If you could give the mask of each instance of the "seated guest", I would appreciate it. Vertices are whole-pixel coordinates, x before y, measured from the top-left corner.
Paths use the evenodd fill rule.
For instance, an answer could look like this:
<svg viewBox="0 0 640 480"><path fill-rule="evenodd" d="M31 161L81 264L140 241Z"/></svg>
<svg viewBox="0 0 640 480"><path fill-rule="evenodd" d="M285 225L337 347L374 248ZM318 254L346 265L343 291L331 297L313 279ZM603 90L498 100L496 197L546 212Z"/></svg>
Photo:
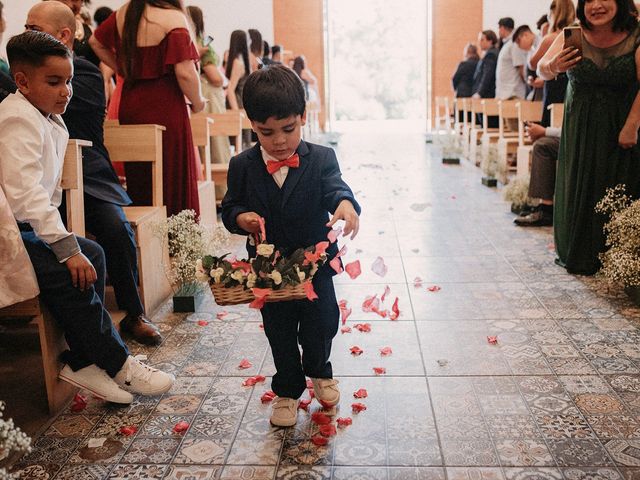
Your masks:
<svg viewBox="0 0 640 480"><path fill-rule="evenodd" d="M8 96L0 105L0 187L4 190L11 210L20 227L22 240L35 270L40 290L40 299L48 308L64 333L70 350L62 354L65 365L59 377L72 384L86 389L99 398L118 403L132 403L132 393L147 395L161 395L173 387L174 377L141 363L130 354L103 305L105 273L103 249L96 243L69 233L64 226L58 208L62 197L61 178L64 156L69 136L62 118L72 94L71 80L73 75L72 53L65 45L46 33L28 31L9 40L7 51L12 74L19 91Z"/></svg>
<svg viewBox="0 0 640 480"><path fill-rule="evenodd" d="M282 64L282 46L280 45L273 45L271 48L271 59L272 63L277 64Z"/></svg>
<svg viewBox="0 0 640 480"><path fill-rule="evenodd" d="M468 43L463 52L463 61L459 64L455 73L452 79L453 86L457 98L465 98L470 97L473 93L473 79L476 68L479 61L480 60L476 46Z"/></svg>
<svg viewBox="0 0 640 480"><path fill-rule="evenodd" d="M89 39L93 33L91 27L81 19L82 8L84 4L89 4L91 0L57 0L70 8L75 16L76 20L76 29L74 32L74 49L75 55L85 58L98 67L101 61L94 52L89 43Z"/></svg>
<svg viewBox="0 0 640 480"><path fill-rule="evenodd" d="M132 203L122 187L112 166L103 141L103 128L106 105L102 76L99 69L85 58L73 56L74 74L72 81L73 96L63 117L71 138L92 141L92 146L83 149L83 173L86 229L95 236L98 243L104 250L108 275L114 290L119 309L126 311L127 315L120 323L120 330L143 344L158 345L163 339L157 327L146 317L137 288L138 278L136 245L133 231L121 207ZM51 34L71 49L74 44L74 31L75 19L70 9L60 2L44 2L34 5L28 13L26 24L27 29L41 31Z"/></svg>
<svg viewBox="0 0 640 480"><path fill-rule="evenodd" d="M561 128L544 127L530 122L527 126L528 135L533 143L531 175L528 198L540 200L539 206L515 219L514 223L519 226L530 227L549 226L553 225L553 200L555 185L556 167L560 143Z"/></svg>
<svg viewBox="0 0 640 480"><path fill-rule="evenodd" d="M485 30L479 34L478 44L483 53L483 57L478 63L474 74L473 93L472 97L477 98L495 98L495 78L498 50L496 47L498 40L496 34L491 30Z"/></svg>

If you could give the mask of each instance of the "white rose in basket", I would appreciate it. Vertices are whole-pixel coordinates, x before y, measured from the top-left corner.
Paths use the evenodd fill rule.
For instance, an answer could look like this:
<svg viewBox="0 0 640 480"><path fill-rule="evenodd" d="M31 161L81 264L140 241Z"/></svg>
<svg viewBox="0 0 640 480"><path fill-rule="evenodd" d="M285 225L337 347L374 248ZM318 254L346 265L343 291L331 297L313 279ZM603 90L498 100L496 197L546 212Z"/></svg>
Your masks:
<svg viewBox="0 0 640 480"><path fill-rule="evenodd" d="M266 257L270 257L274 252L275 246L271 244L266 244L262 243L257 246L257 255Z"/></svg>
<svg viewBox="0 0 640 480"><path fill-rule="evenodd" d="M275 270L270 274L268 275L273 281L275 285L280 285L282 282L282 277L280 272L276 270Z"/></svg>
<svg viewBox="0 0 640 480"><path fill-rule="evenodd" d="M209 276L205 271L202 263L202 259L198 259L196 262L196 266L195 268L196 272L195 275L197 280L201 282L208 282L209 278Z"/></svg>
<svg viewBox="0 0 640 480"><path fill-rule="evenodd" d="M296 267L296 272L299 279L300 283L302 283L305 281L306 277L305 273L301 271L300 271L298 267Z"/></svg>
<svg viewBox="0 0 640 480"><path fill-rule="evenodd" d="M224 269L220 267L219 268L213 269L211 270L210 275L213 279L215 283L219 283L223 274L224 274Z"/></svg>
<svg viewBox="0 0 640 480"><path fill-rule="evenodd" d="M245 278L244 273L242 270L236 270L231 274L231 278L242 284L243 283Z"/></svg>
<svg viewBox="0 0 640 480"><path fill-rule="evenodd" d="M255 284L257 279L257 275L255 273L251 273L247 276L247 280L246 287L250 289L255 287Z"/></svg>

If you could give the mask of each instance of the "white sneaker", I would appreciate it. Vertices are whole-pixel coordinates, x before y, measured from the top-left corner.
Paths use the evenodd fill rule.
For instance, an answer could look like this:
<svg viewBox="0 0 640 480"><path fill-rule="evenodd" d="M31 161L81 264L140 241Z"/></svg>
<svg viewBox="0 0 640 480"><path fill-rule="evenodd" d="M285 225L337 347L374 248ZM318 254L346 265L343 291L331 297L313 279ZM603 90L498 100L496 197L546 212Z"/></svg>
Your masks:
<svg viewBox="0 0 640 480"><path fill-rule="evenodd" d="M67 364L59 374L59 378L78 387L88 390L94 396L110 402L124 404L130 404L133 400L132 394L120 388L112 378L102 369L93 364L74 372Z"/></svg>
<svg viewBox="0 0 640 480"><path fill-rule="evenodd" d="M116 375L114 379L117 384L123 389L132 393L151 396L163 394L170 390L173 385L175 378L172 374L168 374L142 363L132 356L129 356L121 369Z"/></svg>
<svg viewBox="0 0 640 480"><path fill-rule="evenodd" d="M325 408L329 408L338 404L340 399L340 392L337 386L338 385L338 381L334 379L322 378L311 378L315 397Z"/></svg>
<svg viewBox="0 0 640 480"><path fill-rule="evenodd" d="M272 413L270 419L272 425L280 427L290 427L296 424L297 420L297 409L298 403L296 399L285 397L276 397L272 402Z"/></svg>

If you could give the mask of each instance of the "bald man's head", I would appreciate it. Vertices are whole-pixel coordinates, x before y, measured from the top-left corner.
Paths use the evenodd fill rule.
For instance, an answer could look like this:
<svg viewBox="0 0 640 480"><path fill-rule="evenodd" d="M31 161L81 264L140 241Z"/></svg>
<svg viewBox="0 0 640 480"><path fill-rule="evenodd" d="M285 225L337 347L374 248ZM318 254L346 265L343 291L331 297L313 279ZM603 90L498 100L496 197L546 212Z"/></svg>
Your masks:
<svg viewBox="0 0 640 480"><path fill-rule="evenodd" d="M71 9L64 4L57 1L47 1L35 4L28 13L25 28L29 30L41 31L50 34L65 44L68 48L72 49L76 28L76 22L75 17Z"/></svg>

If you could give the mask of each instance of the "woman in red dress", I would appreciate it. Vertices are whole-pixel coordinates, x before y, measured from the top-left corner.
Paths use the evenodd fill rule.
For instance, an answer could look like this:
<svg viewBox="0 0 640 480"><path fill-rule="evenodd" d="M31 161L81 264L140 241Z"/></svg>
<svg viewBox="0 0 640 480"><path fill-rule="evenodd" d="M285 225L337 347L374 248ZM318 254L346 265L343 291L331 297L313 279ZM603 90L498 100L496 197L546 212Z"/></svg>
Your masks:
<svg viewBox="0 0 640 480"><path fill-rule="evenodd" d="M185 14L180 0L131 0L115 12L98 28L90 39L91 45L101 60L120 74L125 80L122 91L119 110L119 120L121 124L159 124L166 127L163 137L163 193L168 215L173 215L185 209L193 209L199 214L199 206L197 182L198 175L185 95L189 101L194 112L200 112L205 106L205 100L201 94L199 76L195 66L199 56L193 43ZM135 205L151 205L151 170L149 164L136 164L126 163L127 191Z"/></svg>

